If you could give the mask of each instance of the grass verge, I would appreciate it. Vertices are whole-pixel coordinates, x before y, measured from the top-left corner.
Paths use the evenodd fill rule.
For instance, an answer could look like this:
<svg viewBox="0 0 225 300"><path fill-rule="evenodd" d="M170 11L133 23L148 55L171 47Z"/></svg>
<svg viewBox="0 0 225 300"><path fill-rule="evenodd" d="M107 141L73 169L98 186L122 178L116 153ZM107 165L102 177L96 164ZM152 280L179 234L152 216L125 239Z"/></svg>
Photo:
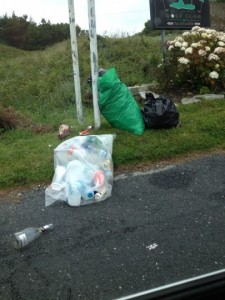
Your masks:
<svg viewBox="0 0 225 300"><path fill-rule="evenodd" d="M102 123L101 128L92 130L91 134L115 133L117 135L114 142L113 153L113 159L115 170L126 166L140 164L147 165L162 160L173 159L186 156L192 153L199 153L218 149L225 150L225 141L224 137L225 129L225 101L221 100L215 101L203 101L199 103L187 105L179 105L180 118L182 126L177 128L166 130L147 130L140 136L136 136L130 133L113 128L102 118ZM54 149L61 142L57 137L58 130L49 133L37 134L29 130L16 129L7 131L1 135L0 160L1 169L0 178L0 189L23 186L28 186L37 183L50 182L54 173L53 159L54 155ZM84 114L84 122L83 126L79 125L75 119L70 116L61 114L61 123L66 123L72 126L72 133L68 138L78 135L79 131L87 126L93 124L93 113L92 109L85 109Z"/></svg>

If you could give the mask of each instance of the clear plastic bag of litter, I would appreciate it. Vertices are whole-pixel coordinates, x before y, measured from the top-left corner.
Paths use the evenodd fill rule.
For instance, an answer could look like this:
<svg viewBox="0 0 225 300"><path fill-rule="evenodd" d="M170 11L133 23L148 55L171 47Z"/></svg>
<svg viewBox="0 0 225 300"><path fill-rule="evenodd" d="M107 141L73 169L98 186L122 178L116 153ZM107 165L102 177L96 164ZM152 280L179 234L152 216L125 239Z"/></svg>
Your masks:
<svg viewBox="0 0 225 300"><path fill-rule="evenodd" d="M106 199L111 196L113 181L113 163L112 158L113 142L116 136L113 134L105 134L101 135L76 136L63 142L54 149L54 176L50 186L45 189L45 206L48 206L52 204L56 201L65 201L72 206L78 206L98 202Z"/></svg>

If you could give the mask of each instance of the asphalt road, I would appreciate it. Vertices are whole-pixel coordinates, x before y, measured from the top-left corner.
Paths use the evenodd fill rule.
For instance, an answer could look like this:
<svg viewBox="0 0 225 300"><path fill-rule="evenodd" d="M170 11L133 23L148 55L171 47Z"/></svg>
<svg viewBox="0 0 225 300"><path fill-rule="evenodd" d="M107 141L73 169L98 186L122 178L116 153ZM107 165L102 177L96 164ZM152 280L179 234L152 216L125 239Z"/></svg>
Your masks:
<svg viewBox="0 0 225 300"><path fill-rule="evenodd" d="M221 155L213 155L199 159L150 171L142 174L137 173L115 178L112 196L100 203L87 206L71 207L64 202L58 202L48 207L44 207L44 189L36 189L22 192L21 203L0 202L0 258L1 262L0 283L0 298L5 300L12 299L18 300L55 299L113 299L218 270L225 268L225 240L224 236L225 222L225 157ZM38 227L50 223L54 223L54 230L42 236L23 250L15 250L11 245L12 234L30 226Z"/></svg>

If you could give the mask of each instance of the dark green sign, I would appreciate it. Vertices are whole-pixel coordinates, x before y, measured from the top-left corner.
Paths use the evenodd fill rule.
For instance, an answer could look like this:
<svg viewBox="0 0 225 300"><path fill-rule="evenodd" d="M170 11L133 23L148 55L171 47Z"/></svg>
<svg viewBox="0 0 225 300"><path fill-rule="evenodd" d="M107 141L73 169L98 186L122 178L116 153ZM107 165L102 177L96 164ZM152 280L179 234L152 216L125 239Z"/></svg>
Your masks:
<svg viewBox="0 0 225 300"><path fill-rule="evenodd" d="M151 22L152 29L190 29L195 26L206 27L210 27L210 9L209 0L149 0L150 4L150 8Z"/></svg>

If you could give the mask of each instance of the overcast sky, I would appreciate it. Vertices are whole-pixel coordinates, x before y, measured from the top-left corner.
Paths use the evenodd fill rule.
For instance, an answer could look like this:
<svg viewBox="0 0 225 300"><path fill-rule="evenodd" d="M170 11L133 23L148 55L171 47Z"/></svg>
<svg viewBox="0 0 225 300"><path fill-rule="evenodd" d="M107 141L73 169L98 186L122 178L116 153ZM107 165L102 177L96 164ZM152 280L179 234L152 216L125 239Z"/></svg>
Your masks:
<svg viewBox="0 0 225 300"><path fill-rule="evenodd" d="M125 33L133 34L142 30L146 21L150 19L149 0L95 0L96 20L96 27L98 35L106 33L107 35ZM47 21L49 20L52 24L57 23L69 23L68 0L0 0L0 14L1 18L5 14L11 17L13 10L17 16L22 16L25 14L34 21L35 21L38 25L43 17ZM88 29L88 19L87 0L74 0L76 25L77 24L83 29Z"/></svg>

